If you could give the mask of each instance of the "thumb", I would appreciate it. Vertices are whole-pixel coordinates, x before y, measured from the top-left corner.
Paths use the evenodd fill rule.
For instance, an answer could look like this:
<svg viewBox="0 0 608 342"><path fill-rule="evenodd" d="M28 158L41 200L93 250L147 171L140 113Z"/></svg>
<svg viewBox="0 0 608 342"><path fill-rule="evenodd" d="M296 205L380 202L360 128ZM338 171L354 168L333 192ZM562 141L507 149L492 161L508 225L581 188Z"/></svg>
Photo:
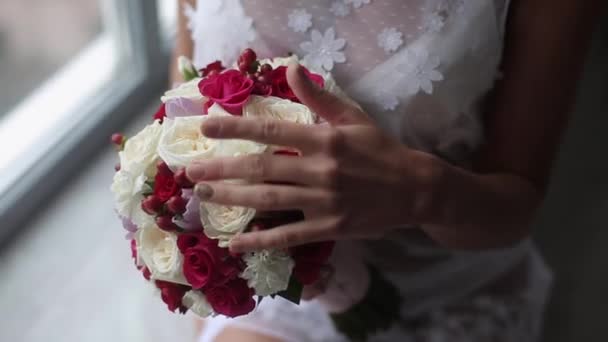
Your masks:
<svg viewBox="0 0 608 342"><path fill-rule="evenodd" d="M321 88L316 84L310 80L305 71L304 67L297 63L293 63L288 66L287 73L287 80L290 87L301 102L313 111L328 121L332 125L341 125L361 122L361 117L363 115L358 108L352 106L333 94Z"/></svg>

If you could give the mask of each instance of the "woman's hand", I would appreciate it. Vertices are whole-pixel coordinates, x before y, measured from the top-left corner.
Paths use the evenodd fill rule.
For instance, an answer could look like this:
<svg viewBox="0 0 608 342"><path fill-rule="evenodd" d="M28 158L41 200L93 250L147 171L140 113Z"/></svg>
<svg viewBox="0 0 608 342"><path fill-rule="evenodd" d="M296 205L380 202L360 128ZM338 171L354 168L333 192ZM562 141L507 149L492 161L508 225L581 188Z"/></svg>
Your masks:
<svg viewBox="0 0 608 342"><path fill-rule="evenodd" d="M328 121L329 125L306 126L282 121L262 121L248 118L220 117L207 119L202 128L203 135L211 138L252 140L271 145L294 147L303 154L299 157L263 154L195 161L187 170L190 178L197 182L196 193L203 200L225 205L243 206L264 210L303 210L306 220L264 231L239 234L231 243L231 249L236 252L268 248L280 248L318 241L352 238L379 238L391 227L416 222L424 217L422 210L430 197L434 173L427 161L431 156L410 149L383 133L360 109L321 89L307 79L298 65L291 65L288 70L288 82L301 102ZM216 181L224 179L247 179L251 185L236 185ZM264 182L273 182L281 184L269 184Z"/></svg>

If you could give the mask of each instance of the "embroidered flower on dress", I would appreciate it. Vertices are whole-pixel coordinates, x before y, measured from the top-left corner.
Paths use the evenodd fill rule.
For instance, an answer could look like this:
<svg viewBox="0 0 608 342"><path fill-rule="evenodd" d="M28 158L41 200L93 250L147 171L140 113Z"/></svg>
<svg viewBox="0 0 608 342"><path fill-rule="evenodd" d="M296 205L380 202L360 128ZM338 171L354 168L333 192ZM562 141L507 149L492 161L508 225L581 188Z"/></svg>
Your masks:
<svg viewBox="0 0 608 342"><path fill-rule="evenodd" d="M428 51L424 50L408 50L405 60L406 62L400 65L401 70L398 71L404 75L406 91L412 96L422 90L428 94L432 94L433 90L433 81L440 81L444 79L443 75L436 69L440 66L440 61L438 57L429 55Z"/></svg>
<svg viewBox="0 0 608 342"><path fill-rule="evenodd" d="M326 30L324 34L317 30L313 30L311 33L311 41L304 42L299 46L306 54L303 59L305 63L316 69L324 68L327 72L333 70L334 63L342 63L346 61L346 57L342 51L344 48L346 43L345 39L335 37L335 31L333 27L331 27Z"/></svg>
<svg viewBox="0 0 608 342"><path fill-rule="evenodd" d="M440 14L436 12L433 12L427 16L424 26L424 31L430 33L439 33L445 25L445 18Z"/></svg>
<svg viewBox="0 0 608 342"><path fill-rule="evenodd" d="M356 8L359 8L363 6L364 4L368 4L372 1L370 0L345 0L343 1L347 4L354 4L352 5Z"/></svg>
<svg viewBox="0 0 608 342"><path fill-rule="evenodd" d="M377 37L378 42L378 46L384 49L386 53L396 52L403 43L403 34L394 27L391 28L385 28Z"/></svg>
<svg viewBox="0 0 608 342"><path fill-rule="evenodd" d="M312 25L312 16L309 12L304 9L294 9L288 16L288 26L295 32L306 32Z"/></svg>
<svg viewBox="0 0 608 342"><path fill-rule="evenodd" d="M351 8L342 0L337 0L332 3L330 10L335 16L340 17L345 17L350 14Z"/></svg>
<svg viewBox="0 0 608 342"><path fill-rule="evenodd" d="M399 101L395 95L387 92L381 91L380 91L375 94L375 100L378 106L379 105L383 110L390 111L394 111L399 105Z"/></svg>

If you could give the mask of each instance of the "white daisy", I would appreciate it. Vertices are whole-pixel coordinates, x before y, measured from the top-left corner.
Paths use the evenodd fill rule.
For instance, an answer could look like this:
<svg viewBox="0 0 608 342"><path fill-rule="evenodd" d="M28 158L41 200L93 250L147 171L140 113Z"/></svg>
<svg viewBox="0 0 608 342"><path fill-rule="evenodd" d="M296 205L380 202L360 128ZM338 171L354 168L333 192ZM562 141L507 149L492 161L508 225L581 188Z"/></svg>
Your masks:
<svg viewBox="0 0 608 342"><path fill-rule="evenodd" d="M386 53L396 52L403 43L403 34L394 27L391 28L385 28L377 37L378 42L378 46L384 49Z"/></svg>
<svg viewBox="0 0 608 342"><path fill-rule="evenodd" d="M332 3L330 10L335 16L340 17L345 17L350 14L351 8L343 1L337 0Z"/></svg>
<svg viewBox="0 0 608 342"><path fill-rule="evenodd" d="M312 25L312 16L309 12L304 9L294 9L288 16L288 26L295 32L306 32Z"/></svg>
<svg viewBox="0 0 608 342"><path fill-rule="evenodd" d="M304 61L312 67L318 69L322 68L330 72L334 67L334 63L342 63L346 61L346 57L342 51L344 48L346 43L345 39L334 37L336 36L334 28L330 27L323 34L317 30L313 30L311 33L311 41L301 43L300 48L305 52Z"/></svg>
<svg viewBox="0 0 608 342"><path fill-rule="evenodd" d="M421 90L428 94L432 94L433 90L433 82L444 80L444 76L437 70L441 62L437 56L430 56L427 50L408 50L407 53L406 62L400 65L398 72L402 73L404 76L405 87L408 94L413 95L417 93Z"/></svg>

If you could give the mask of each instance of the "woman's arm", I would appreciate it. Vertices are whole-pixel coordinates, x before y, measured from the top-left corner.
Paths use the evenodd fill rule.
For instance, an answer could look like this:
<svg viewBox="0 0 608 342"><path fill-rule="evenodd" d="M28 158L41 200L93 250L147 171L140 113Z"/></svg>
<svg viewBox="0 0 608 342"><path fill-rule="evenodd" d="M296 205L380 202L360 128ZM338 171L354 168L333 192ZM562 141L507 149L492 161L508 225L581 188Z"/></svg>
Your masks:
<svg viewBox="0 0 608 342"><path fill-rule="evenodd" d="M187 26L187 19L184 14L184 7L187 3L194 7L196 4L196 0L179 0L177 6L177 16L178 20L177 25L177 34L174 51L173 52L169 68L170 82L170 86L184 81L181 74L179 72L177 66L177 58L180 56L185 56L192 59L193 49L193 45L190 32Z"/></svg>
<svg viewBox="0 0 608 342"><path fill-rule="evenodd" d="M578 1L526 0L513 0L508 23L503 68L505 76L497 85L489 105L485 123L488 140L476 159L475 174L444 165L440 166L438 181L433 202L426 215L431 223L423 229L436 240L449 247L466 248L479 248L500 246L517 241L529 234L530 224L542 200L548 183L551 166L575 96L577 81L583 66L588 44L602 6L601 0Z"/></svg>

